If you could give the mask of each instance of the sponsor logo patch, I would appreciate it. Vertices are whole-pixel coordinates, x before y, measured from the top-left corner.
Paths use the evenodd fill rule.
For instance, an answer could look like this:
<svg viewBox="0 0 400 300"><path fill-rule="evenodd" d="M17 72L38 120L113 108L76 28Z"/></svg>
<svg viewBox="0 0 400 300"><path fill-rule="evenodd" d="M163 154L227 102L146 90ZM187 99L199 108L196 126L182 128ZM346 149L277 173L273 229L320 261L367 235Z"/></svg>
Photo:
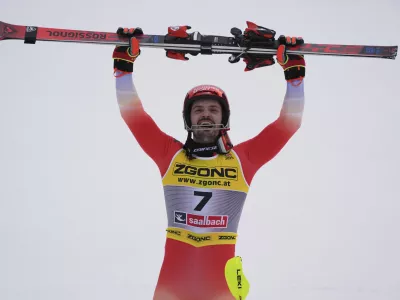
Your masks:
<svg viewBox="0 0 400 300"><path fill-rule="evenodd" d="M207 215L205 216L193 214L178 211L174 211L174 222L179 224L183 224L194 227L205 228L227 228L228 222L228 215Z"/></svg>

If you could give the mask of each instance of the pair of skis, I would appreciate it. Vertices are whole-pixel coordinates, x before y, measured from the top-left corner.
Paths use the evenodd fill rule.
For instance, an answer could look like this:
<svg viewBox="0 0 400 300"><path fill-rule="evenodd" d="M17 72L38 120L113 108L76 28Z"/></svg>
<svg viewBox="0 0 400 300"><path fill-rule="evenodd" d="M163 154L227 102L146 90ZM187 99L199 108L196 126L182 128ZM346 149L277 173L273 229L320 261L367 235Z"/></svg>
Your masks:
<svg viewBox="0 0 400 300"><path fill-rule="evenodd" d="M259 58L274 56L280 43L274 37L275 31L257 25L251 22L247 22L248 27L244 35L239 28L232 28L231 32L232 36L203 35L198 32L186 33L190 26L172 26L168 28L168 35L154 35L144 34L137 37L141 48L157 48L167 50L167 57L186 60L185 54L197 55L202 54L208 55L217 54L230 54L229 62L234 63L247 56L253 56ZM118 35L116 33L65 29L15 25L0 22L0 40L23 40L28 44L34 44L38 41L67 42L100 44L124 46L129 45L129 39ZM304 43L300 45L287 47L287 54L344 56L395 59L397 55L398 46L356 45L322 44Z"/></svg>

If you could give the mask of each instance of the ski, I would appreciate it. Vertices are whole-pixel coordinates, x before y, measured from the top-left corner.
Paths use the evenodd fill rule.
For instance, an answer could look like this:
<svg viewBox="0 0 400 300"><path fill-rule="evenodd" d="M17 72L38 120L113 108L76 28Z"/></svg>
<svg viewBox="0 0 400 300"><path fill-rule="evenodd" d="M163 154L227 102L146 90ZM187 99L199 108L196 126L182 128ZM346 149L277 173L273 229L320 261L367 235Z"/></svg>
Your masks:
<svg viewBox="0 0 400 300"><path fill-rule="evenodd" d="M141 47L156 48L160 48L172 52L196 55L201 54L211 55L212 54L231 54L229 61L233 63L238 61L245 55L253 55L259 57L275 55L280 42L273 38L261 39L244 37L241 30L237 28L232 28L231 32L232 36L203 35L198 32L188 33L184 32L191 27L185 26L168 27L168 34L164 35L151 35L145 34L137 37ZM34 44L39 41L66 42L100 44L124 46L129 44L128 38L122 37L114 33L109 32L89 31L68 29L50 28L31 26L14 25L0 22L0 40L23 40L27 44ZM301 45L288 47L287 54L344 56L395 59L397 55L398 46L355 45L305 43ZM248 25L256 25L254 23L248 22ZM275 33L272 29L271 32Z"/></svg>

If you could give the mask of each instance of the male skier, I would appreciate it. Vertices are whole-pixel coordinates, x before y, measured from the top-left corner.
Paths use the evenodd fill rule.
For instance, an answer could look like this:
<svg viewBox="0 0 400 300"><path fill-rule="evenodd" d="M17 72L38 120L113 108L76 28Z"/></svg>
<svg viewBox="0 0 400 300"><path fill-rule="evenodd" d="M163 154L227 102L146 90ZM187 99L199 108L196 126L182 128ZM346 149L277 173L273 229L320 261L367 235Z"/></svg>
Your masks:
<svg viewBox="0 0 400 300"><path fill-rule="evenodd" d="M162 131L144 109L133 82L133 63L140 53L139 43L134 35L144 34L140 28L133 29L119 28L117 33L130 37L130 45L116 47L113 54L117 99L122 117L143 150L158 166L163 184L168 224L166 236L165 254L153 300L234 300L225 278L224 269L227 261L235 256L235 247L238 226L243 206L252 180L257 171L280 151L300 127L304 105L304 90L305 62L302 56L286 54L286 46L304 42L301 38L283 37L276 56L278 62L283 68L287 86L282 108L277 119L266 127L256 136L233 147L228 137L230 109L227 97L224 91L214 85L203 85L195 87L188 92L184 101L183 116L185 129L189 132L184 145ZM263 65L272 65L274 61L266 60Z"/></svg>

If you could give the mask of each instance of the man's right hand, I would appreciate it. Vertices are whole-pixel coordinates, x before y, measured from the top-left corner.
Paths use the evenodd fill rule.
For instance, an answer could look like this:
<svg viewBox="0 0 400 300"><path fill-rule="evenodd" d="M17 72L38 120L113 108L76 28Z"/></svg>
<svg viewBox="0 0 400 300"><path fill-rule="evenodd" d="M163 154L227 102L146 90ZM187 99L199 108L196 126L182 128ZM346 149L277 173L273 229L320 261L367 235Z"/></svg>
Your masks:
<svg viewBox="0 0 400 300"><path fill-rule="evenodd" d="M137 41L136 36L143 35L142 29L138 27L136 28L125 28L119 27L116 33L119 35L129 38L129 46L116 46L113 53L112 57L114 61L114 72L119 71L126 73L133 73L133 64L134 62L140 54L140 48L138 40Z"/></svg>

